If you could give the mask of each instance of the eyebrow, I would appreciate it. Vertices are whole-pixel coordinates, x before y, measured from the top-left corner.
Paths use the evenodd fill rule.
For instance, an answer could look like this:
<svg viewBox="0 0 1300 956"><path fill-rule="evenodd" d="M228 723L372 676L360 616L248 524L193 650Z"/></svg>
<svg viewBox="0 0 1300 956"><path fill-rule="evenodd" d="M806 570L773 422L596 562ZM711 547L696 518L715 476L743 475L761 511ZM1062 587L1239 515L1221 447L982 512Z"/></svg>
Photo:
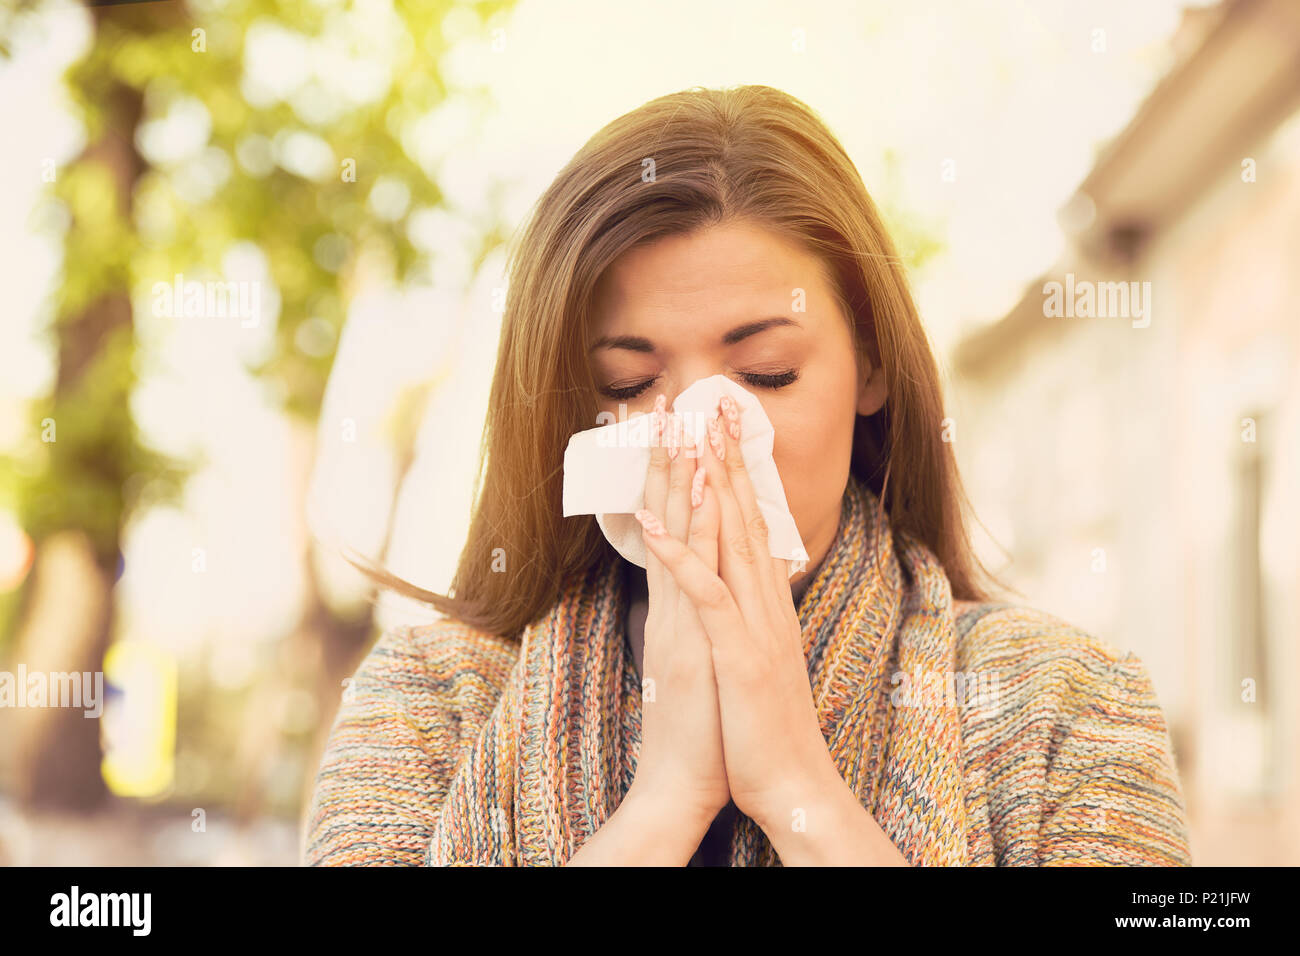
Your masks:
<svg viewBox="0 0 1300 956"><path fill-rule="evenodd" d="M799 327L798 323L786 317L777 316L757 320L734 327L722 336L721 343L726 346L731 346L751 336L771 328L785 326ZM601 336L589 347L589 353L601 348L620 349L643 353L653 353L655 349L654 344L648 339L640 336L621 335L617 336Z"/></svg>

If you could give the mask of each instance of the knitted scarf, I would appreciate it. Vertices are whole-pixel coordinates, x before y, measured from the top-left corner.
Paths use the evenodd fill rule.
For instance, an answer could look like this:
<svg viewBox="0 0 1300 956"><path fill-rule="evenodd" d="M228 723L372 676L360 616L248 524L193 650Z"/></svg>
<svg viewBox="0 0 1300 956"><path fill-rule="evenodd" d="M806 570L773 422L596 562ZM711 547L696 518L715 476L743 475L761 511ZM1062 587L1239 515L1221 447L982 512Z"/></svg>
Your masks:
<svg viewBox="0 0 1300 956"><path fill-rule="evenodd" d="M878 496L850 475L834 543L798 605L811 690L827 748L841 776L912 865L964 865L968 858L958 715L954 705L901 706L890 703L898 675L951 675L955 668L950 584L934 554L910 537L901 534L897 550ZM625 638L627 600L616 560L596 567L522 634L517 662L491 716L450 780L433 832L428 860L431 865L562 865L612 815L633 781L641 738L641 695ZM739 814L729 850L732 866L781 865L761 827Z"/></svg>

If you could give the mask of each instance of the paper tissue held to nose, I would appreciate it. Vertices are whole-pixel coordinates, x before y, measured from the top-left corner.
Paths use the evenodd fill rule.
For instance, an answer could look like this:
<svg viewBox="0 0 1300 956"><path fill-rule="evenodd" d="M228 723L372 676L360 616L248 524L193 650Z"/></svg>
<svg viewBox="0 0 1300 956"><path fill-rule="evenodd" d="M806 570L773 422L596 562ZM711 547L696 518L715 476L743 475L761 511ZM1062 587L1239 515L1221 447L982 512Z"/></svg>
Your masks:
<svg viewBox="0 0 1300 956"><path fill-rule="evenodd" d="M572 434L564 456L563 516L594 514L605 537L624 558L642 568L646 567L646 548L634 513L644 507L644 492L650 452L650 415L641 415ZM757 397L722 374L699 379L680 393L671 409L682 416L683 436L690 429L699 454L708 454L706 424L724 393L730 396L739 407L741 432L740 447L759 508L768 527L771 555L790 561L790 577L806 568L809 559L785 497L783 486L773 458L774 430Z"/></svg>

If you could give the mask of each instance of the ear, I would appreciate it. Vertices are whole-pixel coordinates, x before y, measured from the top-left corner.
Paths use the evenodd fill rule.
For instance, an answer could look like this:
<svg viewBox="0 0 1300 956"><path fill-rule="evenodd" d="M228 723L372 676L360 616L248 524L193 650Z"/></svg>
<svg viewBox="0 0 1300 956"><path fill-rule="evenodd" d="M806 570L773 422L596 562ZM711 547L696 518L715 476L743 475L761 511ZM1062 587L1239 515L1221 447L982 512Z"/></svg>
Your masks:
<svg viewBox="0 0 1300 956"><path fill-rule="evenodd" d="M857 414L867 416L874 414L880 410L888 396L888 388L884 371L868 354L859 358Z"/></svg>

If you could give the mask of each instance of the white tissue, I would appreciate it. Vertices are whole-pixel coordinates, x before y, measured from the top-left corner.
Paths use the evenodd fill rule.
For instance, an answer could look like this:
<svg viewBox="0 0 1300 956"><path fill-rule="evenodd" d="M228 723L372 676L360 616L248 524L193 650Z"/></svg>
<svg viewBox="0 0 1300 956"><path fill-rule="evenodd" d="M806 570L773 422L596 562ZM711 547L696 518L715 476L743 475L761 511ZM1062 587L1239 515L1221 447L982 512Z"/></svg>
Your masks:
<svg viewBox="0 0 1300 956"><path fill-rule="evenodd" d="M568 443L564 459L563 516L594 514L605 537L624 558L642 568L646 567L646 551L640 526L633 514L644 507L644 491L650 451L650 415L640 415L573 434ZM696 380L678 395L671 408L683 417L683 432L692 431L698 453L708 455L706 426L723 394L729 395L739 407L741 432L740 449L762 514L768 527L771 555L790 561L790 577L806 568L809 559L785 497L783 486L772 455L775 432L757 397L722 374Z"/></svg>

